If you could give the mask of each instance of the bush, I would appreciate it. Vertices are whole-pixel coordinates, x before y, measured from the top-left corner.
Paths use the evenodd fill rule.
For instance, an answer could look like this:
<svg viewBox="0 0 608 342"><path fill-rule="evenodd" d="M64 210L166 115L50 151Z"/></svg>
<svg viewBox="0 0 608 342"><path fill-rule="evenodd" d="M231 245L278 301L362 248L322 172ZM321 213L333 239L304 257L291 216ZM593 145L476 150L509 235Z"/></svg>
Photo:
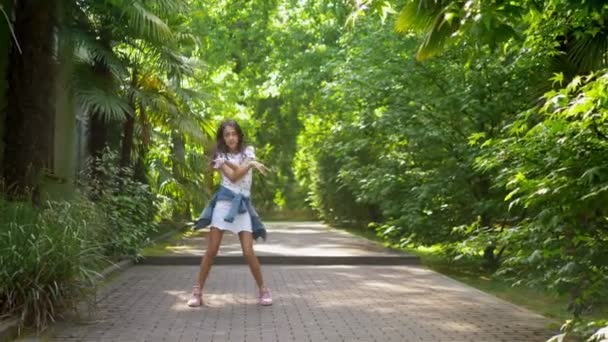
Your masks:
<svg viewBox="0 0 608 342"><path fill-rule="evenodd" d="M606 282L608 275L608 249L608 206L608 164L605 157L608 152L608 109L606 91L608 87L608 69L585 77L576 78L571 84L557 91L551 91L546 94L544 106L523 113L509 128L507 137L488 144L488 157L480 161L480 167L500 170L498 181L512 192L506 198L511 209L519 208L526 211L525 219L508 231L508 243L518 248L505 261L502 272L527 285L545 286L571 297L570 310L577 319L597 306L604 306L608 297Z"/></svg>
<svg viewBox="0 0 608 342"><path fill-rule="evenodd" d="M23 202L9 202L0 198L0 265L0 316L13 315L19 317L22 324L33 325L40 330L66 309L74 308L78 300L90 298L94 292L99 270L104 259L101 247L96 238L99 226L95 220L89 220L92 204L86 200L70 202L47 202L44 208L34 208L31 204Z"/></svg>
<svg viewBox="0 0 608 342"><path fill-rule="evenodd" d="M608 321L605 320L601 321L590 321L590 322L583 320L569 320L561 327L562 333L551 338L546 342L559 342L576 341L599 342L605 342L608 338Z"/></svg>
<svg viewBox="0 0 608 342"><path fill-rule="evenodd" d="M98 271L113 259L138 256L141 249L149 240L150 235L156 231L155 214L155 196L146 185L133 180L131 169L116 168L117 156L107 151L102 158L92 163L82 178L84 192L78 192L71 201L49 201L41 207L35 207L29 202L10 201L0 198L0 262L0 316L17 316L22 324L42 329L64 311L76 308L78 302L92 298L99 276Z"/></svg>
<svg viewBox="0 0 608 342"><path fill-rule="evenodd" d="M116 153L106 150L100 159L91 160L81 178L82 185L90 198L94 201L104 215L100 218L103 222L100 238L106 255L120 257L137 257L140 251L150 240L150 236L156 231L158 226L154 219L157 209L155 204L156 196L150 189L148 185L133 180L133 171L129 168L118 168L118 157Z"/></svg>

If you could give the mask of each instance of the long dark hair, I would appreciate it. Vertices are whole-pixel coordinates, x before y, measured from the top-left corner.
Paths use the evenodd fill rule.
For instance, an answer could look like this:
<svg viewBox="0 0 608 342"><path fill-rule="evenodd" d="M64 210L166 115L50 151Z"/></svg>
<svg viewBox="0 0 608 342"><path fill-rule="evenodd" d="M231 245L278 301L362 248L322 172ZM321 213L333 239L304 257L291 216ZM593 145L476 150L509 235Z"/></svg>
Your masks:
<svg viewBox="0 0 608 342"><path fill-rule="evenodd" d="M223 134L225 129L228 127L234 128L237 133L239 140L237 147L237 152L243 152L244 148L244 136L241 128L238 123L234 120L226 120L221 123L216 133L216 144L215 149L213 155L213 159L217 158L221 154L225 154L229 152L229 149L224 140Z"/></svg>

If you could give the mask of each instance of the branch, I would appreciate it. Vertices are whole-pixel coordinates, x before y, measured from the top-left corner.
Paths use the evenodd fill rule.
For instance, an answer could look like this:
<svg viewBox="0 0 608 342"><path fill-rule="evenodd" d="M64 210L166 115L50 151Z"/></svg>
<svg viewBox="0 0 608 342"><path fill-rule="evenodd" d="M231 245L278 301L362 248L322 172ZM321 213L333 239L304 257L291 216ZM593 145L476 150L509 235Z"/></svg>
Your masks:
<svg viewBox="0 0 608 342"><path fill-rule="evenodd" d="M7 24L14 40L20 54L23 54L19 43L15 34L9 18L2 5L1 3L0 6L0 11L2 11L7 22Z"/></svg>

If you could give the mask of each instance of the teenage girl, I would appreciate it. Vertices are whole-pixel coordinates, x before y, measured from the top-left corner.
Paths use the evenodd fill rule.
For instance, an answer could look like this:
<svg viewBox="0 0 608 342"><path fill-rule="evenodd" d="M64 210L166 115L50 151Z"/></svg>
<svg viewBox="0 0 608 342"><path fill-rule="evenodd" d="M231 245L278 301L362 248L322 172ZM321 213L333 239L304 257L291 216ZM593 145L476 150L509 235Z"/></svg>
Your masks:
<svg viewBox="0 0 608 342"><path fill-rule="evenodd" d="M255 160L255 152L252 146L245 147L243 141L243 133L238 123L233 120L229 120L222 123L218 129L216 138L217 144L212 166L221 176L221 186L196 222L196 228L210 226L207 250L201 261L197 284L193 288L192 296L188 302L189 306L194 307L203 306L202 291L225 231L231 231L239 236L242 252L247 262L259 289L258 302L262 305L272 305L271 291L265 286L259 262L253 250L253 239L259 237L266 238L266 232L264 227L251 203L251 196L252 174L253 168L265 175L267 169L263 164Z"/></svg>

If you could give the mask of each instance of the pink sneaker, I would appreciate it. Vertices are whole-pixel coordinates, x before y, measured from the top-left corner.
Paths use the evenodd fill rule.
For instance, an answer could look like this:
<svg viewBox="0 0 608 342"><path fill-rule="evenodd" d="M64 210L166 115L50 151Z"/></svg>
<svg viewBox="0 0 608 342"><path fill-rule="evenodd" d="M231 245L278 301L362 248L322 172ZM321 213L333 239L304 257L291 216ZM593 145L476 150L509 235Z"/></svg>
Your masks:
<svg viewBox="0 0 608 342"><path fill-rule="evenodd" d="M192 297L188 300L187 305L190 307L198 307L202 305L202 295L201 290L199 285L194 285L193 288Z"/></svg>
<svg viewBox="0 0 608 342"><path fill-rule="evenodd" d="M259 297L259 304L265 306L273 305L272 304L273 302L270 290L267 288L263 288L265 289L260 290Z"/></svg>

